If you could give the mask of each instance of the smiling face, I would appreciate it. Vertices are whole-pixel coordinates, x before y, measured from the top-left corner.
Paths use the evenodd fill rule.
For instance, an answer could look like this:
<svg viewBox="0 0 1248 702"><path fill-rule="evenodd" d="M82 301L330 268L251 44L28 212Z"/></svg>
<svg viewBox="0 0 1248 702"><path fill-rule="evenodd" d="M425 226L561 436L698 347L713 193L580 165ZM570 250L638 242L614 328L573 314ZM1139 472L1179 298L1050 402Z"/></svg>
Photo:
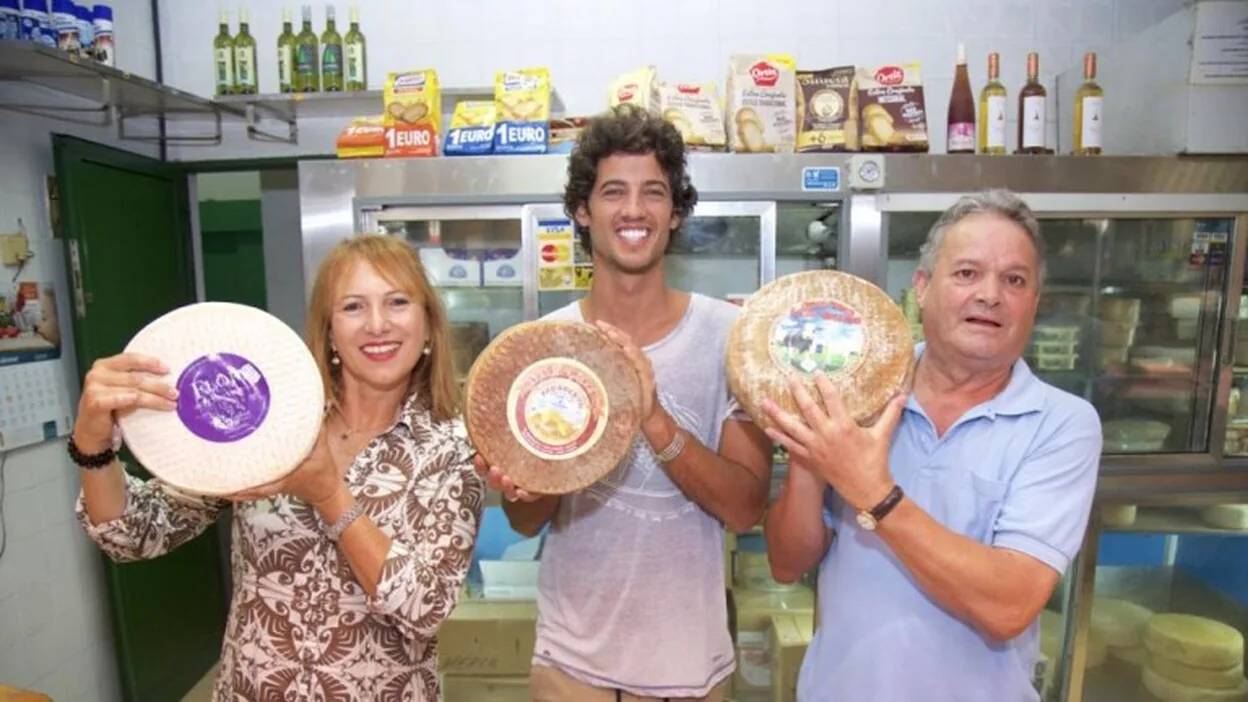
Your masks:
<svg viewBox="0 0 1248 702"><path fill-rule="evenodd" d="M407 385L428 341L428 323L423 305L408 292L398 289L366 261L357 261L347 273L334 299L330 328L331 344L340 358L344 383L360 383L379 389L387 389Z"/></svg>
<svg viewBox="0 0 1248 702"><path fill-rule="evenodd" d="M594 257L610 268L624 273L638 275L652 270L662 259L673 229L679 228L680 219L673 211L673 198L670 184L654 153L639 154L617 153L602 159L597 166L597 176L587 204L579 207L576 213L577 223L589 229Z"/></svg>
<svg viewBox="0 0 1248 702"><path fill-rule="evenodd" d="M915 274L914 281L923 316L923 328L928 347L941 356L972 369L996 368L1011 364L1021 356L1030 338L1039 296L1038 254L1025 229L1005 217L984 213L967 216L955 223L944 232L930 276L921 271Z"/></svg>

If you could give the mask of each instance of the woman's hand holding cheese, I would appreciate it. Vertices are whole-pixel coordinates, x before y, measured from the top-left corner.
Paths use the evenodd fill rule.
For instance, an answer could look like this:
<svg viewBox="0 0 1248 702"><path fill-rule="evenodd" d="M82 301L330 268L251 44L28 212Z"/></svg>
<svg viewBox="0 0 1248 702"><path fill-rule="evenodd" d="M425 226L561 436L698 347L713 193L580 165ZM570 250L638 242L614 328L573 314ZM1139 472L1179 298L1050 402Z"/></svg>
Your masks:
<svg viewBox="0 0 1248 702"><path fill-rule="evenodd" d="M177 391L162 378L170 371L163 363L153 358L135 354L123 353L118 355L97 360L85 377L73 434L74 442L81 451L88 454L99 453L111 448L116 415L139 408L167 411L176 409Z"/></svg>

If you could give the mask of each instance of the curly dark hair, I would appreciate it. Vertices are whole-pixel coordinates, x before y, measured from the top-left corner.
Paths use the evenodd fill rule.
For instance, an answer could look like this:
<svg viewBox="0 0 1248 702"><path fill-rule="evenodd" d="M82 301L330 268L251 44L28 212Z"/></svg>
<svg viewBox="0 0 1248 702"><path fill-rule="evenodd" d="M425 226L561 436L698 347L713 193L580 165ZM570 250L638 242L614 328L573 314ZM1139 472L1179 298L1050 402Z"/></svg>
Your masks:
<svg viewBox="0 0 1248 702"><path fill-rule="evenodd" d="M577 235L586 252L593 253L589 229L576 222L576 213L583 204L588 209L590 196L596 182L598 165L603 159L618 153L635 154L654 154L667 177L672 195L673 214L679 216L682 224L697 204L698 194L689 177L683 137L675 127L661 118L635 105L623 104L591 119L579 136L568 162L567 179L563 199L565 213L573 221ZM679 232L679 227L671 232L667 246L668 251Z"/></svg>

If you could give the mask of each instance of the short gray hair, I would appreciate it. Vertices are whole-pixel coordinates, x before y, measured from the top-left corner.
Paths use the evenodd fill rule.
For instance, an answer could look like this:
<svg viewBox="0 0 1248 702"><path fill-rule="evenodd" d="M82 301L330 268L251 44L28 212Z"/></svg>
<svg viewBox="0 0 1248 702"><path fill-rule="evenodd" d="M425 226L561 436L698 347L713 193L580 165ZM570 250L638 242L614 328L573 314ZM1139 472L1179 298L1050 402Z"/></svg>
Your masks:
<svg viewBox="0 0 1248 702"><path fill-rule="evenodd" d="M1045 246L1039 223L1029 206L1017 194L1005 189L990 189L978 193L962 197L942 214L930 229L920 251L918 270L930 277L936 264L936 259L946 231L965 218L979 214L994 214L1015 223L1027 233L1035 249L1038 275L1037 288L1043 287L1045 275Z"/></svg>

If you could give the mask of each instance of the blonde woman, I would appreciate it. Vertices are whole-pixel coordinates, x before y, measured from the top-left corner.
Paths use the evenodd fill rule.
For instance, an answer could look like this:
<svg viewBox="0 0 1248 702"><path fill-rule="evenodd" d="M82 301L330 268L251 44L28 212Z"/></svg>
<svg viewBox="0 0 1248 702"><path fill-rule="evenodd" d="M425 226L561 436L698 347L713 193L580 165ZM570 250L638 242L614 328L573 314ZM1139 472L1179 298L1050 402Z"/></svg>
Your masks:
<svg viewBox="0 0 1248 702"><path fill-rule="evenodd" d="M233 497L233 594L213 700L438 700L436 632L454 606L468 570L483 509L484 486L471 464L473 453L457 415L458 400L445 312L414 251L400 240L370 234L345 241L332 250L318 272L308 311L307 341L320 368L328 400L322 432L314 450L289 478L265 488ZM229 502L186 497L155 479L144 482L126 473L113 454L115 415L136 408L173 409L168 383L138 379L137 372L168 373L157 360L124 354L97 361L86 377L70 450L81 469L82 491L76 514L89 536L116 562L155 558L200 534Z"/></svg>

